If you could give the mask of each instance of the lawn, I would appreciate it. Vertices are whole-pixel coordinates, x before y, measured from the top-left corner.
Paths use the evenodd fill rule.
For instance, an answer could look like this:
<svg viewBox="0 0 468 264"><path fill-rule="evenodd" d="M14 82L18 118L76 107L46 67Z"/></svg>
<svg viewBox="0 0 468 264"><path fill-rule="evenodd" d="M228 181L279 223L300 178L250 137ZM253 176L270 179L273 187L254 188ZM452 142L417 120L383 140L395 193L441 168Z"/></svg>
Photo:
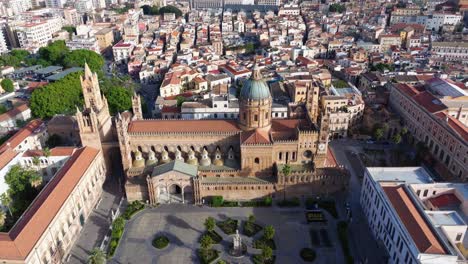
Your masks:
<svg viewBox="0 0 468 264"><path fill-rule="evenodd" d="M219 252L213 249L199 249L198 252L198 254L200 261L201 264L209 264L219 257Z"/></svg>
<svg viewBox="0 0 468 264"><path fill-rule="evenodd" d="M230 235L236 233L236 231L238 228L238 220L235 220L230 218L224 221L218 222L216 224L225 234Z"/></svg>
<svg viewBox="0 0 468 264"><path fill-rule="evenodd" d="M251 237L253 236L263 229L260 225L248 221L244 221L243 224L243 234L249 237Z"/></svg>

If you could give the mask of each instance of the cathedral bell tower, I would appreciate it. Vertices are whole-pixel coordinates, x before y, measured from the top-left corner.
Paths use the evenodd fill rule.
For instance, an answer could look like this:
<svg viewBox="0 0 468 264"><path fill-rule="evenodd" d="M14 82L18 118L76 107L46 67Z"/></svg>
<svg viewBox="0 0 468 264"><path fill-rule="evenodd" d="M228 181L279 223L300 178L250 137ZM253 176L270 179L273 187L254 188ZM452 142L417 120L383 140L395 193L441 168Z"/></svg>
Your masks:
<svg viewBox="0 0 468 264"><path fill-rule="evenodd" d="M75 116L78 124L79 132L82 146L91 146L101 150L102 145L101 142L110 141L112 136L112 122L106 98L101 93L97 74L92 72L86 63L85 64L84 75L80 77L80 78L84 101L83 111L80 111L77 107L77 112Z"/></svg>
<svg viewBox="0 0 468 264"><path fill-rule="evenodd" d="M255 65L250 79L244 82L239 98L240 110L238 122L240 126L243 130L252 130L262 128L270 129L271 123L271 112L272 98L268 87L261 74L260 69L256 63Z"/></svg>

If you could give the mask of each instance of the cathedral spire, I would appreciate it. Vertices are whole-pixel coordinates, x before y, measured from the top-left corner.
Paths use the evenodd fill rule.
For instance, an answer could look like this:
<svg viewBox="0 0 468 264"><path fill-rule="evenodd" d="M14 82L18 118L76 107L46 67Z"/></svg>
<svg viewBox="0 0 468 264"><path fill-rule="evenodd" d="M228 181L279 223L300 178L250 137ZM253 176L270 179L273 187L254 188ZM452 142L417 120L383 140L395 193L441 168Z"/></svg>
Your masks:
<svg viewBox="0 0 468 264"><path fill-rule="evenodd" d="M84 64L85 72L85 77L87 78L91 78L93 76L92 72L89 67L86 61L85 62L85 66Z"/></svg>

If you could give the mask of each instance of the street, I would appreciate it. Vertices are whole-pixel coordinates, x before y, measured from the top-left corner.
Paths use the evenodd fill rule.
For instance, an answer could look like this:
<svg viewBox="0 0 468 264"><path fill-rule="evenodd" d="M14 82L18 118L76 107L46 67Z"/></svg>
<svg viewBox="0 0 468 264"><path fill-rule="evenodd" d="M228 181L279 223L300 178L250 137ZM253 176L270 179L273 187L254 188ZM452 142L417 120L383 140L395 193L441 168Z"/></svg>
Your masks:
<svg viewBox="0 0 468 264"><path fill-rule="evenodd" d="M360 263L385 263L386 250L381 247L379 248L377 241L373 237L370 230L365 216L362 211L360 204L361 181L360 179L363 175L365 169L357 154L361 151L364 144L356 140L344 139L331 141L330 145L337 161L341 165L345 166L350 171L350 181L347 193L337 197L337 207L339 207L339 211L345 211L345 203L349 203L352 214L352 219L349 225L349 236L351 249L355 262Z"/></svg>

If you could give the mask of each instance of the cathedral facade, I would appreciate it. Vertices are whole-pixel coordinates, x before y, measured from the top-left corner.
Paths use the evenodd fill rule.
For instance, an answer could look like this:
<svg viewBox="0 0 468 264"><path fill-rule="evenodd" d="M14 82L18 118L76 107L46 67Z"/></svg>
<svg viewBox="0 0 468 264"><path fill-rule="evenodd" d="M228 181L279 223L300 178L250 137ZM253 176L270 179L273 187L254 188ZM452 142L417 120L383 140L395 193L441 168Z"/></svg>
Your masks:
<svg viewBox="0 0 468 264"><path fill-rule="evenodd" d="M128 201L141 200L154 204L158 203L185 202L201 203L213 196L221 195L227 200L245 200L258 199L268 196L274 196L281 192L283 196L294 197L313 195L340 190L346 187L348 180L345 170L331 161L328 149L328 133L315 122L318 116L316 112L304 119L271 119L272 98L267 84L263 81L259 68L255 65L251 78L245 82L239 97L240 112L238 120L177 120L143 119L141 111L140 98L136 95L132 98L133 114L127 112L117 115L115 123L122 163L126 176L125 187ZM314 95L318 99L317 90L310 89ZM283 169L287 165L289 170Z"/></svg>

